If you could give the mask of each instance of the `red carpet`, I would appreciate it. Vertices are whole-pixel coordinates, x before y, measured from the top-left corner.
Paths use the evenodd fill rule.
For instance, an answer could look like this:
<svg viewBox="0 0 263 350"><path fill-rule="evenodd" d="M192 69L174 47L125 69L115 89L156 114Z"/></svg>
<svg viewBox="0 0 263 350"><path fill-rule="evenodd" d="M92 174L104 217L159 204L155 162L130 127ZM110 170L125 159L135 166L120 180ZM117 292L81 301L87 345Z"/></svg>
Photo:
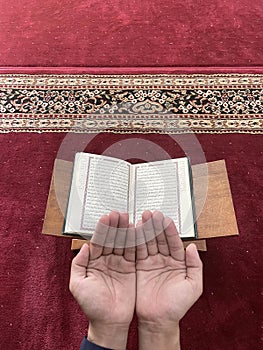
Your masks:
<svg viewBox="0 0 263 350"><path fill-rule="evenodd" d="M1 44L0 57L0 66L81 66L92 67L177 66L253 66L262 65L263 47L262 49L263 34L262 29L263 13L261 0L222 0L201 0L197 1L191 0L138 1L134 0L127 2L119 0L113 0L109 2L98 0L64 0L62 4L55 0L46 0L40 4L39 0L11 0L0 2L0 40Z"/></svg>
<svg viewBox="0 0 263 350"><path fill-rule="evenodd" d="M53 0L40 1L36 0L8 0L0 3L0 73L41 74L141 74L146 73L167 74L171 73L186 74L262 74L263 40L262 22L263 18L262 1L235 0L229 1L190 0L134 1L66 0L60 2ZM70 265L73 255L70 249L70 240L43 236L41 232L53 163L62 142L67 134L54 132L36 133L42 129L35 128L31 133L12 132L7 134L0 134L1 157L0 220L2 236L2 246L0 260L0 327L1 331L0 348L4 350L38 350L77 350L87 327L87 320L68 291ZM245 89L244 105L249 107L249 113L244 109L232 114L230 118L237 120L240 128L232 129L227 123L224 135L208 133L202 122L197 137L204 151L207 161L222 159L226 160L240 233L239 237L211 239L208 243L208 252L200 254L204 264L204 294L181 322L181 341L183 350L260 350L261 334L260 322L262 311L260 296L261 276L259 272L262 258L261 244L262 226L259 221L262 216L262 95L257 95L258 105L254 105L249 92ZM86 151L101 153L114 142L135 137L144 138L157 143L173 157L182 156L182 151L169 136L156 134L124 135L109 133L96 136ZM136 322L134 318L130 331L127 350L138 350ZM1 132L19 131L19 124L13 124L11 128L1 124ZM255 117L251 110L256 106L261 109L257 113L260 124L253 124ZM74 144L68 144L72 156L75 150ZM188 135L179 135L179 140L186 140ZM212 121L214 112L209 111L209 117ZM242 129L242 117L247 125ZM5 99L0 94L0 105ZM37 115L33 114L33 121L37 121ZM9 116L4 112L5 123ZM123 67L109 69L104 67Z"/></svg>
<svg viewBox="0 0 263 350"><path fill-rule="evenodd" d="M68 291L69 272L72 255L70 248L70 240L44 236L40 235L45 209L53 162L65 134L44 133L45 134L11 134L1 135L2 164L1 181L1 217L2 239L1 268L1 306L0 320L2 332L1 341L1 349L9 350L18 349L77 349L87 326L87 321ZM262 213L261 201L262 197L262 135L246 135L197 135L208 161L226 159L240 233L239 237L211 239L208 243L208 252L201 254L204 265L204 294L181 322L182 349L259 350L260 318L262 314L259 301L261 278L259 273L262 257L260 244L262 231L260 220ZM182 152L168 135L118 135L100 134L91 142L87 151L101 153L114 142L135 136L156 142L173 157L180 156ZM136 321L131 326L128 346L128 350L137 350L137 342ZM188 136L180 135L181 140Z"/></svg>

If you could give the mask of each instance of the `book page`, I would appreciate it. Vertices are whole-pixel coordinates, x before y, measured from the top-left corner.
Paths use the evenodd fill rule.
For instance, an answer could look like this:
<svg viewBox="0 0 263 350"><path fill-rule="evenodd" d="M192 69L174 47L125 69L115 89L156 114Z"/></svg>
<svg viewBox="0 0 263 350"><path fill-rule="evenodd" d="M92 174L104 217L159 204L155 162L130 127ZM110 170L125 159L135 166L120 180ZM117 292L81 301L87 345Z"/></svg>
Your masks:
<svg viewBox="0 0 263 350"><path fill-rule="evenodd" d="M141 220L141 216L144 210L160 210L164 215L173 219L179 232L181 237L195 237L193 214L192 205L191 190L189 176L188 162L187 158L179 158L181 159L168 160L134 165L134 209L133 222L135 223L139 220Z"/></svg>
<svg viewBox="0 0 263 350"><path fill-rule="evenodd" d="M66 221L65 232L70 233L78 233L82 234L87 233L92 234L98 221L102 215L107 214L114 209L123 212L128 212L129 208L129 177L130 168L129 163L116 158L101 156L85 153L76 153L74 168Z"/></svg>

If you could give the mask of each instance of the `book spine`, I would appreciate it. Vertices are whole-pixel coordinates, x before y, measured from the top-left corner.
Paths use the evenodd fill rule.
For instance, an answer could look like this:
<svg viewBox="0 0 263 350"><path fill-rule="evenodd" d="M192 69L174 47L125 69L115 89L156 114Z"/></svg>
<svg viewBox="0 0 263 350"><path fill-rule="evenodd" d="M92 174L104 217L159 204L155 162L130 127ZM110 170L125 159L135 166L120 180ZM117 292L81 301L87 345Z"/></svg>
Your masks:
<svg viewBox="0 0 263 350"><path fill-rule="evenodd" d="M129 166L130 173L129 171L129 200L128 198L129 204L128 202L129 210L129 222L135 224L134 219L134 213L135 209L134 206L135 202L134 198L135 188L135 183L134 179L135 175L135 166L131 164Z"/></svg>

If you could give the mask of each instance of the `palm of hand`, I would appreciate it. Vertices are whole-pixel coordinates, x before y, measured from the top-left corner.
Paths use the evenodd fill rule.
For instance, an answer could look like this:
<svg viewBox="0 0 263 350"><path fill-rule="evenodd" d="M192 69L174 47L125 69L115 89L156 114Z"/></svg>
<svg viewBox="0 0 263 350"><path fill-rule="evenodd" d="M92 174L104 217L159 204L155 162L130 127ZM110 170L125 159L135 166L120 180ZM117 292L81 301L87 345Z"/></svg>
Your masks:
<svg viewBox="0 0 263 350"><path fill-rule="evenodd" d="M136 266L137 270L137 303L136 307L138 316L146 321L157 321L155 320L166 322L168 321L177 322L181 319L193 303L194 297L194 292L191 282L186 277L186 268L185 261L176 260L170 256L165 256L159 253L153 256L149 256L144 260L139 261Z"/></svg>
<svg viewBox="0 0 263 350"><path fill-rule="evenodd" d="M126 323L131 322L130 315L133 315L135 300L135 264L126 260L123 256L111 255L107 256L102 256L95 260L90 260L87 270L87 278L82 281L79 286L79 298L83 310L90 319L102 320L109 322ZM105 320L105 315L107 315L107 320ZM86 293L86 295L82 295L82 293ZM100 302L95 302L97 300Z"/></svg>
<svg viewBox="0 0 263 350"><path fill-rule="evenodd" d="M135 287L136 283L135 262L135 248L131 245L124 247L123 242L129 241L130 237L134 237L134 228L128 229L128 214L120 214L116 212L111 212L109 216L105 215L99 220L90 245L84 245L78 255L73 259L70 283L70 289L72 293L85 313L91 321L106 325L111 324L120 324L125 325L129 324L133 316L135 304Z"/></svg>
<svg viewBox="0 0 263 350"><path fill-rule="evenodd" d="M142 217L142 222L137 224L136 228L138 239L141 244L137 248L136 274L137 278L137 291L136 310L140 322L152 323L156 322L176 324L179 321L198 298L202 291L202 264L195 247L190 245L185 251L183 245L173 221L168 218L164 218L160 212L156 212L152 215L150 211L145 211ZM143 236L146 240L145 244L143 241Z"/></svg>
<svg viewBox="0 0 263 350"><path fill-rule="evenodd" d="M89 328L88 338L105 347L118 348L124 348L136 301L136 310L139 320L139 326L145 323L146 327L155 323L165 329L169 326L174 327L200 295L202 291L202 264L194 245L190 245L185 251L181 240L174 224L169 218L164 218L160 212L144 212L142 219L143 225L138 223L136 230L136 251L135 247L135 227L128 224L128 214L120 214L112 212L100 219L93 236L93 240L90 245L84 245L78 255L73 259L71 271L70 290L91 322ZM100 331L103 326L104 336L100 338ZM117 339L120 331L120 340Z"/></svg>

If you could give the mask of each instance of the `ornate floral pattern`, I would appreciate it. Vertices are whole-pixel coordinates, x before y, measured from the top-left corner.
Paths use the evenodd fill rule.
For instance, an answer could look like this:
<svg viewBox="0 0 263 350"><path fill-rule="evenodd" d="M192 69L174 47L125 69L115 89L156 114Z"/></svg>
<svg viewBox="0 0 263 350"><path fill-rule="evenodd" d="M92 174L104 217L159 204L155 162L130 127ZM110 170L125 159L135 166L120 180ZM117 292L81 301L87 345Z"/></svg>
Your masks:
<svg viewBox="0 0 263 350"><path fill-rule="evenodd" d="M27 132L33 131L42 132L46 131L59 132L98 132L102 131L125 132L153 132L168 133L189 132L218 133L231 132L262 133L263 91L263 75L228 75L130 75L122 76L66 75L6 75L0 76L0 132L20 131Z"/></svg>

